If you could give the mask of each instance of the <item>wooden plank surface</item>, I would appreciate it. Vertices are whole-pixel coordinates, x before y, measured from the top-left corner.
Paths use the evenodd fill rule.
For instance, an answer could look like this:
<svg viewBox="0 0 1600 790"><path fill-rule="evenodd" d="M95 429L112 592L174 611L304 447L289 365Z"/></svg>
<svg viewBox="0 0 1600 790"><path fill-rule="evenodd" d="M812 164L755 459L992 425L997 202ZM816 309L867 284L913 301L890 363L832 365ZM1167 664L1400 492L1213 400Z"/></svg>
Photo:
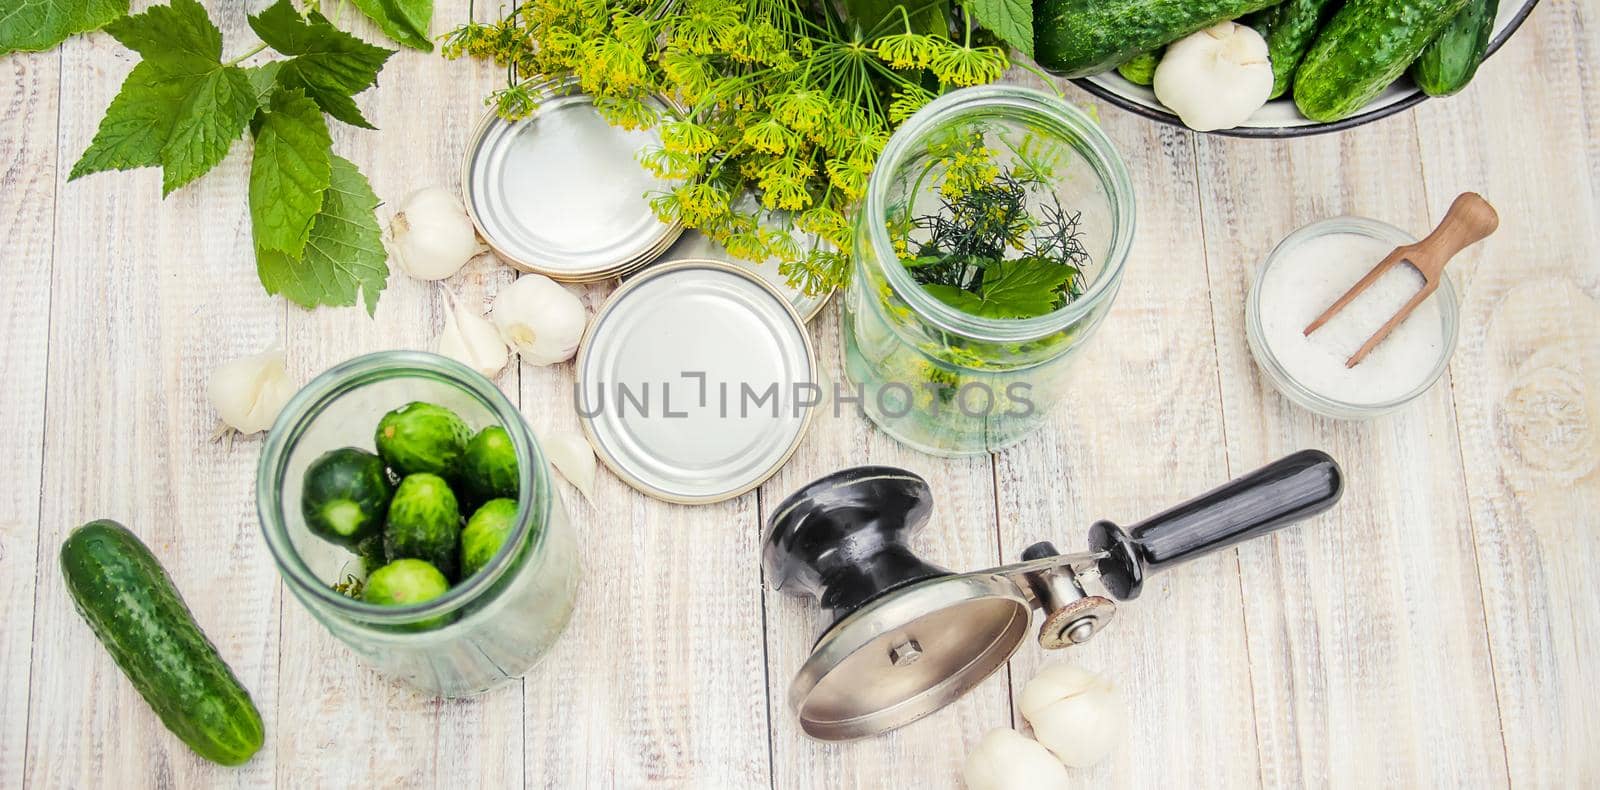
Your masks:
<svg viewBox="0 0 1600 790"><path fill-rule="evenodd" d="M722 505L688 508L644 500L602 470L594 504L560 485L580 543L585 576L571 629L526 680L467 701L433 701L366 670L283 588L260 536L251 494L260 440L214 445L204 380L216 363L281 343L298 382L357 352L431 346L445 316L444 287L481 309L515 274L484 259L440 287L393 275L375 319L357 310L306 312L262 294L251 266L243 145L210 176L162 201L154 170L63 180L134 60L104 34L75 38L54 52L4 57L0 226L8 264L0 279L0 460L7 486L0 508L0 787L376 786L816 788L957 787L964 748L989 728L1016 723L1012 701L1041 664L1067 659L1116 676L1134 711L1128 744L1078 781L1123 786L1584 786L1600 782L1600 715L1585 699L1600 682L1600 519L1600 113L1600 10L1585 0L1547 0L1465 94L1339 135L1275 143L1196 136L1100 106L1104 127L1128 159L1139 198L1140 232L1117 305L1074 369L1074 399L1046 432L991 458L945 461L906 450L853 414L822 411L794 459L759 490ZM1313 522L1158 576L1095 642L1060 657L1031 646L959 704L884 738L834 746L805 739L786 705L787 686L822 624L810 604L765 587L758 560L764 520L780 499L813 478L856 463L899 464L928 478L937 498L933 521L914 543L931 560L962 571L1008 561L1039 538L1076 550L1093 518L1133 521L1294 449L1322 446L1344 462L1350 485L1338 510ZM1453 265L1464 325L1448 378L1408 410L1367 424L1324 421L1292 406L1259 376L1243 339L1244 289L1272 243L1305 222L1344 211L1384 219L1421 235L1460 190L1477 189L1502 208L1501 232ZM123 519L149 542L264 713L268 745L243 769L203 763L162 728L70 608L54 555L68 529L96 516ZM335 144L390 202L427 183L454 185L466 140L499 71L403 51L360 103L381 132L336 128ZM573 429L570 365L509 368L499 380L537 430ZM839 376L837 305L811 324L830 380ZM250 38L237 3L212 2L232 53ZM468 14L467 0L446 0L435 12L436 33ZM340 23L371 36L373 29L344 7ZM610 286L583 289L596 306Z"/></svg>

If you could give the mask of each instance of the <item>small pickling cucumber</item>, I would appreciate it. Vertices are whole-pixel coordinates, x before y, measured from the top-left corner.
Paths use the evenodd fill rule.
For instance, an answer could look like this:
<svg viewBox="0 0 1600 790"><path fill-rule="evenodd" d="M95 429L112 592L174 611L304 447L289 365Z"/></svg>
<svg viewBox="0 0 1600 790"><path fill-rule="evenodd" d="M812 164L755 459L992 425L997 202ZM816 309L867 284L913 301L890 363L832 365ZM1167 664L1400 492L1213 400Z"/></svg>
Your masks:
<svg viewBox="0 0 1600 790"><path fill-rule="evenodd" d="M360 541L352 549L362 562L363 571L368 574L387 563L387 557L385 553L383 534L379 532Z"/></svg>
<svg viewBox="0 0 1600 790"><path fill-rule="evenodd" d="M301 500L302 514L309 529L323 539L350 549L381 531L393 490L383 460L374 453L352 447L330 450L316 459L306 469Z"/></svg>
<svg viewBox="0 0 1600 790"><path fill-rule="evenodd" d="M464 493L469 500L480 503L496 498L516 498L518 494L518 465L515 448L506 430L500 426L491 426L483 429L470 439L463 454L459 479Z"/></svg>
<svg viewBox="0 0 1600 790"><path fill-rule="evenodd" d="M427 562L419 559L400 559L379 568L370 574L362 590L362 599L367 602L387 606L401 606L421 604L444 595L449 590L449 582L439 570ZM428 630L449 623L450 615L442 615L405 625L403 630Z"/></svg>
<svg viewBox="0 0 1600 790"><path fill-rule="evenodd" d="M379 423L375 436L375 444L382 459L400 475L427 473L448 477L454 477L471 433L465 422L450 409L421 401L410 403L385 414Z"/></svg>
<svg viewBox="0 0 1600 790"><path fill-rule="evenodd" d="M1119 74L1129 81L1137 85L1148 86L1153 84L1155 71L1160 61L1160 56L1158 52L1153 51L1140 54L1118 66L1117 70Z"/></svg>
<svg viewBox="0 0 1600 790"><path fill-rule="evenodd" d="M249 695L193 619L191 613L157 559L133 533L114 521L100 520L87 523L72 532L60 549L60 566L75 607L133 685L169 729L200 756L222 765L233 766L247 762L263 745L263 722Z"/></svg>
<svg viewBox="0 0 1600 790"><path fill-rule="evenodd" d="M489 563L515 529L518 504L515 500L506 498L490 499L472 514L461 534L461 548L462 578L470 577Z"/></svg>
<svg viewBox="0 0 1600 790"><path fill-rule="evenodd" d="M1105 72L1140 54L1153 51L1180 38L1220 22L1235 19L1274 4L1282 0L1038 0L1035 4L1035 60L1045 69L1067 77L1079 77Z"/></svg>
<svg viewBox="0 0 1600 790"><path fill-rule="evenodd" d="M444 479L434 474L419 473L409 475L402 480L391 501L384 536L384 553L391 563L395 560L409 558L425 560L449 578L454 578L458 563L456 558L461 518L457 499Z"/></svg>
<svg viewBox="0 0 1600 790"><path fill-rule="evenodd" d="M1431 96L1444 96L1453 94L1465 88L1486 56L1498 10L1498 0L1468 0L1467 4L1440 32L1427 46L1410 68L1410 74L1423 92Z"/></svg>
<svg viewBox="0 0 1600 790"><path fill-rule="evenodd" d="M1312 44L1329 11L1337 7L1337 0L1287 0L1277 5L1259 11L1241 22L1256 30L1266 41L1274 77L1273 88L1268 98L1278 98L1287 92L1292 82L1294 73L1305 54Z"/></svg>
<svg viewBox="0 0 1600 790"><path fill-rule="evenodd" d="M1295 104L1308 119L1325 122L1337 121L1356 113L1401 75L1438 33L1464 6L1467 0L1348 0L1323 28L1295 72L1293 90Z"/></svg>

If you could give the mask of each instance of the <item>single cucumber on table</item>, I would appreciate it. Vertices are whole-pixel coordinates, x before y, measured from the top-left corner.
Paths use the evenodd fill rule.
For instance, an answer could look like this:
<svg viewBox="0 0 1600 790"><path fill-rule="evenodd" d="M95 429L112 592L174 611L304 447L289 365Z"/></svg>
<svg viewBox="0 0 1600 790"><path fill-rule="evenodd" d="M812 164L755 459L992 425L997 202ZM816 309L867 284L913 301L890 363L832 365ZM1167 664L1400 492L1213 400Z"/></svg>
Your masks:
<svg viewBox="0 0 1600 790"><path fill-rule="evenodd" d="M1302 114L1313 121L1334 122L1355 114L1400 76L1438 33L1464 6L1467 0L1348 0L1323 28L1295 72L1293 89L1295 102Z"/></svg>
<svg viewBox="0 0 1600 790"><path fill-rule="evenodd" d="M1274 4L1282 0L1039 0L1035 5L1035 58L1039 65L1052 72L1068 77L1080 77L1105 72L1143 53L1150 52L1187 35L1223 21L1232 20Z"/></svg>
<svg viewBox="0 0 1600 790"><path fill-rule="evenodd" d="M1241 22L1262 35L1268 46L1270 61L1274 76L1273 88L1268 98L1278 98L1288 91L1297 67L1312 44L1329 11L1337 6L1337 0L1287 0L1257 12Z"/></svg>
<svg viewBox="0 0 1600 790"><path fill-rule="evenodd" d="M384 536L384 554L391 564L396 560L408 558L420 559L428 562L449 578L455 578L458 566L457 557L461 518L457 499L444 479L434 474L421 473L409 475L402 480L391 501Z"/></svg>
<svg viewBox="0 0 1600 790"><path fill-rule="evenodd" d="M1498 0L1468 0L1467 4L1440 32L1427 46L1410 68L1410 74L1423 92L1431 96L1447 96L1460 91L1467 85L1486 56L1494 28L1498 9Z"/></svg>
<svg viewBox="0 0 1600 790"><path fill-rule="evenodd" d="M262 746L264 733L261 717L248 694L193 619L191 613L157 559L133 533L114 521L102 520L87 523L72 532L60 549L60 566L77 610L134 686L168 728L199 755L221 765L234 766L248 761Z"/></svg>

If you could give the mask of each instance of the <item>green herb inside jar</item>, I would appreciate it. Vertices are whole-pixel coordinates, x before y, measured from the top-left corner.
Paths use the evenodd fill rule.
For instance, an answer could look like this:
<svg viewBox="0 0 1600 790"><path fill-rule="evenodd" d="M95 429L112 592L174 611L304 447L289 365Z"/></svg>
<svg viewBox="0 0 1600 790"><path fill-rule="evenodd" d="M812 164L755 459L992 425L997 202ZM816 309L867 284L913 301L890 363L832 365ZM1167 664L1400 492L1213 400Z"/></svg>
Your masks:
<svg viewBox="0 0 1600 790"><path fill-rule="evenodd" d="M928 293L946 304L973 315L996 319L1026 319L1052 313L1082 295L1089 256L1080 233L1081 214L1062 208L1053 186L1055 154L1039 150L1032 137L1011 148L1011 157L1004 164L996 153L982 144L982 136L967 134L945 144L947 153L930 164L924 178L938 171L937 210L915 215L909 208L904 218L888 222L890 235L902 264Z"/></svg>

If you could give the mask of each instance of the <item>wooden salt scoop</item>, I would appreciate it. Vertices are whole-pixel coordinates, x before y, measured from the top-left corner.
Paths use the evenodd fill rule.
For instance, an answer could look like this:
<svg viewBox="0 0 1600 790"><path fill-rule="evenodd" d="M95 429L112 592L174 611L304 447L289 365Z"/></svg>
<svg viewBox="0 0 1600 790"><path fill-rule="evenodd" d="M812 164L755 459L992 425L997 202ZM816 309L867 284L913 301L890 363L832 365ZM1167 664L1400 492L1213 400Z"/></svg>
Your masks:
<svg viewBox="0 0 1600 790"><path fill-rule="evenodd" d="M1347 369L1356 366L1424 301L1437 290L1445 265L1461 250L1491 235L1498 226L1498 212L1478 193L1466 192L1456 198L1439 224L1427 237L1417 243L1398 246L1322 314L1304 328L1304 335L1308 336L1321 327L1390 269L1401 263L1408 263L1422 275L1425 281L1419 292L1365 342L1346 362Z"/></svg>

